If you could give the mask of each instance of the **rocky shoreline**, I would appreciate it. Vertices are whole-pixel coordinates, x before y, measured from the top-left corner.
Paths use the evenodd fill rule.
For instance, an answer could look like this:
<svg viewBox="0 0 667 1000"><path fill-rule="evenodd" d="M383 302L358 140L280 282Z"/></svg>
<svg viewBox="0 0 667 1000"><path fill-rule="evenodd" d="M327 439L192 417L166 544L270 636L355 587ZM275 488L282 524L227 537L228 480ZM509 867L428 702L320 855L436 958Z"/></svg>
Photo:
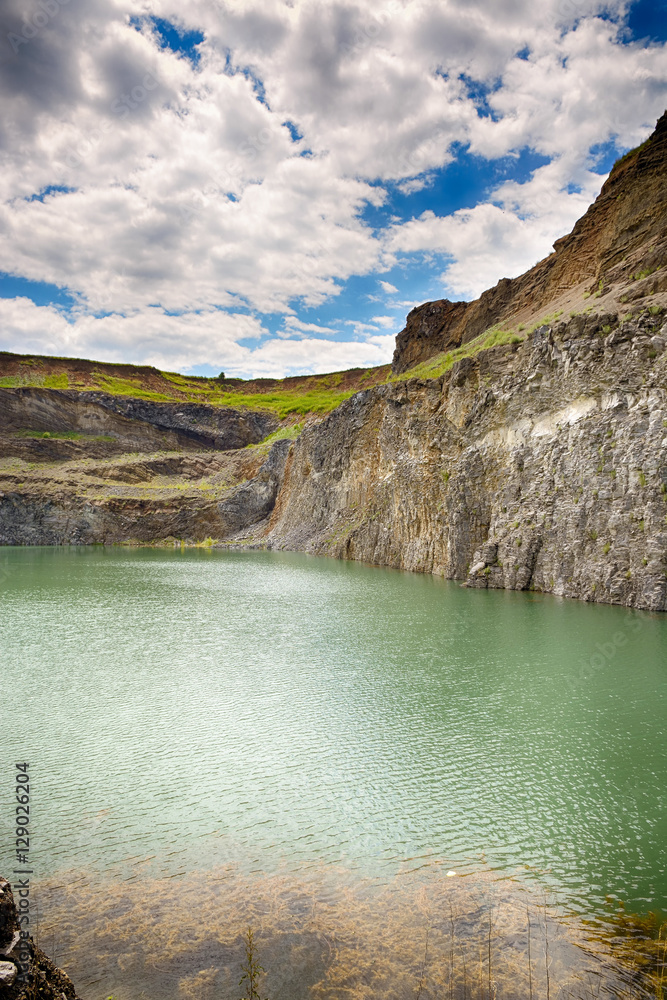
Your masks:
<svg viewBox="0 0 667 1000"><path fill-rule="evenodd" d="M7 880L0 877L0 997L12 1000L80 1000L69 977L54 965L41 949L35 944L32 938L20 925L11 886Z"/></svg>

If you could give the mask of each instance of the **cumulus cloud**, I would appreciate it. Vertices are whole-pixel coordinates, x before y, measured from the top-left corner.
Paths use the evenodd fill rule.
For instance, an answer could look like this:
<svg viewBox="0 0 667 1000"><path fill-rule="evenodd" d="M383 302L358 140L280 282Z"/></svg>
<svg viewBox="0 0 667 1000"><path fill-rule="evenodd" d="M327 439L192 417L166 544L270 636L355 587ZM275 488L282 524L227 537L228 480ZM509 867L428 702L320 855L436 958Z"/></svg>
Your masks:
<svg viewBox="0 0 667 1000"><path fill-rule="evenodd" d="M395 322L387 316L353 324L357 340L335 342L336 328L310 323L298 313L344 294L350 277L381 274L410 255L433 253L442 261L441 293L474 296L504 275L516 274L541 258L585 209L602 184L591 150L611 140L628 147L643 139L664 107L667 84L665 46L627 44L621 29L628 4L619 0L467 0L178 0L5 0L0 11L2 118L0 125L0 271L68 289L76 304L73 313L4 300L3 342L7 348L73 353L186 367L205 363L247 373L382 362L389 348L374 335ZM364 222L365 208L388 206L393 184L407 197L423 191L462 146L489 160L530 148L550 160L523 183L507 182L474 208L447 215L426 212L377 230ZM194 51L173 51L159 34L160 18L201 39ZM267 315L286 317L274 340L268 335ZM259 337L263 344L251 350L238 342ZM398 292L393 284L376 278L386 295Z"/></svg>
<svg viewBox="0 0 667 1000"><path fill-rule="evenodd" d="M306 334L297 340L265 339L268 332L256 317L216 310L173 316L158 308L148 308L127 316L115 314L99 318L86 314L67 319L56 307L35 305L30 299L20 297L13 299L0 299L0 350L17 350L17 344L24 353L51 354L68 357L91 357L99 361L125 362L131 357L165 370L186 370L203 364L223 369L228 375L245 377L251 371L257 376L278 377L284 375L380 365L390 360L394 338L363 337L360 342L336 342ZM245 340L262 341L254 348L238 342Z"/></svg>

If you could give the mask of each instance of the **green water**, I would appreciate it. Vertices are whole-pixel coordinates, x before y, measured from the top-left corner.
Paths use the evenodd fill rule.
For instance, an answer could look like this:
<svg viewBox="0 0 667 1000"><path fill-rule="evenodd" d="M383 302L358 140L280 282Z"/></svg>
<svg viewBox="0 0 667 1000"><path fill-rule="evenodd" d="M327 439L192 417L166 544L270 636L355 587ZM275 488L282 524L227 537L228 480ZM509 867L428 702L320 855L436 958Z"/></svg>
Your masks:
<svg viewBox="0 0 667 1000"><path fill-rule="evenodd" d="M453 870L500 869L545 882L582 913L596 910L612 894L639 911L666 905L664 800L667 617L566 601L534 594L469 591L441 580L303 556L269 553L35 548L0 550L3 708L0 738L4 870L13 866L9 825L13 761L29 759L32 775L34 866L41 877L80 867L92 873L120 872L140 856L158 874L202 871L224 862L263 872L334 865L382 879L402 865L444 864Z"/></svg>
<svg viewBox="0 0 667 1000"><path fill-rule="evenodd" d="M323 943L335 931L392 961L406 940L416 951L373 995L402 996L419 975L425 926L442 935L442 968L447 970L452 899L472 963L477 963L489 913L504 918L503 960L520 948L506 982L526 973L526 900L532 908L533 984L539 981L540 893L583 918L605 912L610 895L638 912L667 908L664 810L667 617L525 593L470 591L437 579L298 555L206 550L0 549L2 724L0 728L0 874L13 872L14 762L28 760L31 774L31 865L42 941L71 972L85 1000L114 994L116 1000L236 997L242 951L238 929L257 920L275 970L293 969L293 979L270 983L271 1000L304 999L322 971L368 983L376 965L359 972L354 947L332 972ZM571 947L550 942L566 990L583 976ZM199 913L205 899L208 916L191 924L187 959L172 942L183 939L185 914Z"/></svg>

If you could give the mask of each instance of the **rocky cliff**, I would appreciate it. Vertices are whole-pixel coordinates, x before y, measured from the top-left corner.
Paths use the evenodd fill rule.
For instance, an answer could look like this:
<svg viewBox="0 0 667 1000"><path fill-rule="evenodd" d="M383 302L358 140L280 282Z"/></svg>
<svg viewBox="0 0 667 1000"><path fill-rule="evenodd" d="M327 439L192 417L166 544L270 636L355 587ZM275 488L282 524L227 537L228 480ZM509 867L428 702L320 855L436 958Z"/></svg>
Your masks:
<svg viewBox="0 0 667 1000"><path fill-rule="evenodd" d="M0 424L3 432L0 441L0 455L21 453L33 461L64 458L86 451L90 455L92 445L98 454L111 454L131 451L150 452L165 449L175 450L234 449L257 443L278 427L278 418L268 413L185 402L160 402L99 392L26 387L0 390ZM35 438L17 438L11 434L27 428L45 433L39 445L34 444ZM52 432L79 436L79 446L76 437L48 438Z"/></svg>
<svg viewBox="0 0 667 1000"><path fill-rule="evenodd" d="M536 330L529 339L464 358L439 378L398 382L359 393L316 426L306 429L293 447L267 537L271 545L442 575L475 587L528 588L581 599L663 610L667 608L667 329L658 313L623 322L612 315L579 316Z"/></svg>

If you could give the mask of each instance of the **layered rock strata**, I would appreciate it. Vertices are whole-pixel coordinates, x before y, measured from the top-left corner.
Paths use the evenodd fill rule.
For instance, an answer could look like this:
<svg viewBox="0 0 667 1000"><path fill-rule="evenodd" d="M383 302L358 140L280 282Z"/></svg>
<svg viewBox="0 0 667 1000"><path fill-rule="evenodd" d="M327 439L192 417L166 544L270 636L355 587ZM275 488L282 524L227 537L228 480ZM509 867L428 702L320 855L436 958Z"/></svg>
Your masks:
<svg viewBox="0 0 667 1000"><path fill-rule="evenodd" d="M478 587L532 589L587 600L658 610L667 609L667 324L648 311L641 319L623 322L611 315L581 316L537 330L526 342L488 350L456 363L443 377L427 381L407 380L358 393L318 425L305 430L293 447L266 540L270 545L445 576Z"/></svg>
<svg viewBox="0 0 667 1000"><path fill-rule="evenodd" d="M224 450L241 448L258 442L278 426L278 419L268 412L218 407L203 404L159 402L92 391L61 390L26 387L0 390L0 455L20 455L32 461L58 460L83 454L107 455L131 451L151 452L160 449L199 450L206 448ZM48 438L52 431L79 435L79 440L61 440ZM20 438L20 431L26 428L44 432L44 438Z"/></svg>

